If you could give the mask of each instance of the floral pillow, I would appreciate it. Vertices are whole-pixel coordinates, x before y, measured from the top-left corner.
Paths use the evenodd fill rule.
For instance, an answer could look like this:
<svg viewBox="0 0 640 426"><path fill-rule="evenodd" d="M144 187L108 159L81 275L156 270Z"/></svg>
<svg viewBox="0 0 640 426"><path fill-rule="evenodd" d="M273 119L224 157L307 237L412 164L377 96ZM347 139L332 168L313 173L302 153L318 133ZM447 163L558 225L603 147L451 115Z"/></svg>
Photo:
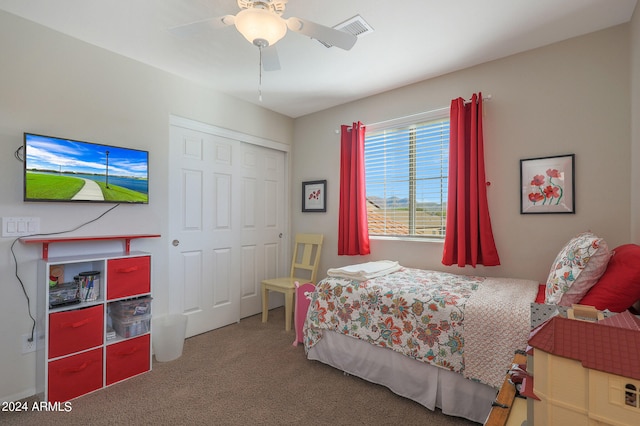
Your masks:
<svg viewBox="0 0 640 426"><path fill-rule="evenodd" d="M551 268L546 284L545 304L556 304L564 306L569 306L579 302L582 298L603 274L611 257L611 253L605 241L592 233L586 232L571 239L558 254Z"/></svg>

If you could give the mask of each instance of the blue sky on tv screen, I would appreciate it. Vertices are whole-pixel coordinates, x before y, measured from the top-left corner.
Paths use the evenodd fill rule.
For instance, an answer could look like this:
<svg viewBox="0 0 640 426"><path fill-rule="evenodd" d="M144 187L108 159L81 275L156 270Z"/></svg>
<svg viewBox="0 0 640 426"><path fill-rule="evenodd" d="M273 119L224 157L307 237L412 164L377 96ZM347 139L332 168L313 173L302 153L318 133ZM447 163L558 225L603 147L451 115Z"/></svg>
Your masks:
<svg viewBox="0 0 640 426"><path fill-rule="evenodd" d="M116 147L44 136L26 134L26 167L29 171L34 169L61 172L72 172L82 174L105 174L108 154L109 175L142 178L148 178L148 152Z"/></svg>

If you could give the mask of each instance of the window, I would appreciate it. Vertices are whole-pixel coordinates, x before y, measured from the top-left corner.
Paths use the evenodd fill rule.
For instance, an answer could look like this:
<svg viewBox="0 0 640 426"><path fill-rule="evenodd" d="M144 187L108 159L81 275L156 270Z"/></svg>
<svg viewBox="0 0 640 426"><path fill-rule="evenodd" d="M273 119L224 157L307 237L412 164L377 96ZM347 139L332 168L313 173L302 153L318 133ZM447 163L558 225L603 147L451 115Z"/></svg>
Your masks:
<svg viewBox="0 0 640 426"><path fill-rule="evenodd" d="M419 117L413 116L412 122L387 122L384 128L374 125L368 126L365 138L365 168L369 234L373 236L399 236L433 238L443 239L445 234L449 140L449 124L448 109Z"/></svg>
<svg viewBox="0 0 640 426"><path fill-rule="evenodd" d="M640 390L636 388L636 386L632 384L626 384L625 389L625 405L637 408L639 407L639 398Z"/></svg>

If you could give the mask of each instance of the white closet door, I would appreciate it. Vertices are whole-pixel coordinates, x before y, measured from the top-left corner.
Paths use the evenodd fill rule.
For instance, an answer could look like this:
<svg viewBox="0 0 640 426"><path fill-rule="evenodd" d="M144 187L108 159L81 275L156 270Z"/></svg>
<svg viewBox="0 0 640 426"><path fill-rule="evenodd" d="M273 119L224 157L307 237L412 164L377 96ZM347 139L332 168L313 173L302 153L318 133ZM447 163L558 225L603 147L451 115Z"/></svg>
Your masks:
<svg viewBox="0 0 640 426"><path fill-rule="evenodd" d="M208 132L176 126L170 126L170 223L172 246L170 250L170 295L172 312L181 312L189 316L187 337L195 335L239 321L242 317L260 313L260 280L268 273L284 270L283 261L284 239L279 238L285 228L285 152L257 146Z"/></svg>
<svg viewBox="0 0 640 426"><path fill-rule="evenodd" d="M241 317L247 317L261 312L260 283L264 278L289 273L283 269L287 262L280 254L287 250L283 246L283 235L285 212L284 153L271 149L248 144L242 144L242 205L241 262L242 266Z"/></svg>

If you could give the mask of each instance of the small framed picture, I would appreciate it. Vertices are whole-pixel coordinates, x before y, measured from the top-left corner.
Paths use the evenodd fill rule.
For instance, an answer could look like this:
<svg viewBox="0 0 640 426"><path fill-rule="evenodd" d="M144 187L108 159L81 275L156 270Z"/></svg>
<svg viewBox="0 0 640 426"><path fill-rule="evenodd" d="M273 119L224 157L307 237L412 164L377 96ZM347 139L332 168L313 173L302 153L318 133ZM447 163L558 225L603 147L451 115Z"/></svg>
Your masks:
<svg viewBox="0 0 640 426"><path fill-rule="evenodd" d="M302 183L302 212L326 212L326 180L320 180L316 181L308 181Z"/></svg>
<svg viewBox="0 0 640 426"><path fill-rule="evenodd" d="M521 203L520 214L575 213L575 174L574 170L575 154L564 155L520 160Z"/></svg>

